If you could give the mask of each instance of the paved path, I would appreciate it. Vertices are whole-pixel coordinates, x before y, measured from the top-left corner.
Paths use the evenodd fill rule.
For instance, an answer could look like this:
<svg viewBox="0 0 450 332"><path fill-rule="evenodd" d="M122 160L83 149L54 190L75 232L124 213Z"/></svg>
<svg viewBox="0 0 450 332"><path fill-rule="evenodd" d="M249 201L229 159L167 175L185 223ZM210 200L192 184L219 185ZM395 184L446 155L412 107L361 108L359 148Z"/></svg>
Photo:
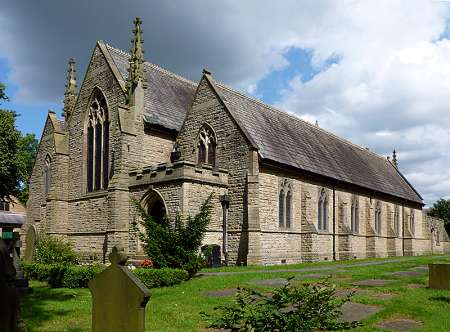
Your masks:
<svg viewBox="0 0 450 332"><path fill-rule="evenodd" d="M346 264L341 264L331 265L312 267L308 267L296 269L283 269L253 270L239 271L231 272L233 271L221 272L201 272L196 275L200 276L221 276L241 274L258 273L270 273L293 272L306 272L327 271L331 271L338 270L342 268L346 268L366 266L373 266L394 263L400 262L404 262L410 260L417 259L417 257L407 257L409 258L395 259L383 261L365 262Z"/></svg>

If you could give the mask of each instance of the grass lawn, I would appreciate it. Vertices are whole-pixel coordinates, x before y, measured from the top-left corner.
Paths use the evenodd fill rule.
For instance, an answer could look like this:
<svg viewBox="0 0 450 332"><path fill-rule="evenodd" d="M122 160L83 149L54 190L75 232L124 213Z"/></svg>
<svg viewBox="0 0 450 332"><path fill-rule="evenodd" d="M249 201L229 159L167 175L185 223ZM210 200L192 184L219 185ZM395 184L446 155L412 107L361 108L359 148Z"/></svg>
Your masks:
<svg viewBox="0 0 450 332"><path fill-rule="evenodd" d="M428 284L427 275L401 277L393 276L391 272L406 270L433 262L450 262L450 255L442 256L412 257L344 262L311 263L270 267L237 267L209 270L204 271L238 271L243 273L233 274L200 276L176 286L167 288L151 289L152 296L147 306L146 325L148 331L204 331L207 327L198 312L202 311L211 312L215 306L232 301L233 297L210 297L205 295L205 291L220 290L249 285L262 290L270 290L270 287L256 286L251 282L263 279L286 278L292 276L300 278L305 274L311 274L310 268L328 266L330 270L321 270L314 273L332 274L332 281L340 288L355 288L352 283L359 280L370 279L389 279L393 282L381 287L358 287L364 291L355 294L352 301L380 306L383 310L363 321L364 325L356 331L384 331L373 326L385 318L409 318L424 322L416 331L450 331L450 291L437 291L424 288L409 288L409 284ZM24 299L23 315L29 331L89 331L91 319L91 297L88 289L51 289L43 283L31 282L33 292ZM351 264L365 262L387 261L383 264L366 266L345 266ZM375 297L380 293L391 293L391 298L383 299ZM277 272L277 269L299 269L300 271ZM312 279L302 279L293 282L315 281ZM303 272L301 268L309 268Z"/></svg>

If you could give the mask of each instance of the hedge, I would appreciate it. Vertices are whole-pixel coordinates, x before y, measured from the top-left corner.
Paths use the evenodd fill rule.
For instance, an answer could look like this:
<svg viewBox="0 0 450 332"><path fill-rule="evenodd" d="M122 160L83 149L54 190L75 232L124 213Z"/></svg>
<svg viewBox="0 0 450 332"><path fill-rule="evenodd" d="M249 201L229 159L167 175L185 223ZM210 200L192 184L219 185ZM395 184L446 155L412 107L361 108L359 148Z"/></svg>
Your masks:
<svg viewBox="0 0 450 332"><path fill-rule="evenodd" d="M99 265L87 265L81 266L77 265L55 264L26 263L22 262L21 267L26 277L34 280L45 281L53 288L58 288L62 287L69 288L83 288L88 287L88 282L105 268ZM132 271L148 288L152 288L170 286L177 284L189 279L189 275L187 271L179 269L161 268L163 269L141 268L137 268Z"/></svg>
<svg viewBox="0 0 450 332"><path fill-rule="evenodd" d="M187 271L181 269L163 268L159 269L147 268L138 268L132 271L148 288L153 288L169 286L175 285L180 283L189 279L189 275Z"/></svg>

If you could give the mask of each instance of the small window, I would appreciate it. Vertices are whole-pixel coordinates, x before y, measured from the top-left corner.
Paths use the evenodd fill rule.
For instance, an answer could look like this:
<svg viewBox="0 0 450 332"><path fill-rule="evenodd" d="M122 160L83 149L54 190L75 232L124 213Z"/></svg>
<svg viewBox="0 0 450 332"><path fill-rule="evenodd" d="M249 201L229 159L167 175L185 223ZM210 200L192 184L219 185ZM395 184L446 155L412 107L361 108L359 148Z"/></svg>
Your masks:
<svg viewBox="0 0 450 332"><path fill-rule="evenodd" d="M410 212L410 230L411 234L414 234L415 232L415 213L414 209L411 209Z"/></svg>
<svg viewBox="0 0 450 332"><path fill-rule="evenodd" d="M399 207L397 204L394 209L394 226L393 224L395 234L398 235L399 235L400 229L400 218Z"/></svg>
<svg viewBox="0 0 450 332"><path fill-rule="evenodd" d="M292 206L291 208L292 196L291 191L289 190L286 195L286 211L285 222L285 226L286 228L290 228L291 226L291 212Z"/></svg>
<svg viewBox="0 0 450 332"><path fill-rule="evenodd" d="M10 203L4 200L0 200L0 211L10 211Z"/></svg>
<svg viewBox="0 0 450 332"><path fill-rule="evenodd" d="M351 229L352 233L356 233L355 234L359 232L359 200L357 196L354 196L352 200L351 211Z"/></svg>
<svg viewBox="0 0 450 332"><path fill-rule="evenodd" d="M377 234L381 234L382 217L381 210L381 203L379 200L376 205L375 214L375 231Z"/></svg>
<svg viewBox="0 0 450 332"><path fill-rule="evenodd" d="M216 139L212 129L205 125L200 131L198 138L198 147L197 145L198 153L198 164L208 164L214 167L216 166Z"/></svg>
<svg viewBox="0 0 450 332"><path fill-rule="evenodd" d="M327 230L328 228L328 197L324 188L322 188L319 193L318 208L318 230Z"/></svg>
<svg viewBox="0 0 450 332"><path fill-rule="evenodd" d="M45 159L44 169L43 173L44 193L45 198L48 194L50 187L51 175L50 170L51 172L51 159L49 155L47 155Z"/></svg>
<svg viewBox="0 0 450 332"><path fill-rule="evenodd" d="M284 210L285 197L284 190L282 189L279 194L279 227L282 228L284 227L284 219L285 215Z"/></svg>

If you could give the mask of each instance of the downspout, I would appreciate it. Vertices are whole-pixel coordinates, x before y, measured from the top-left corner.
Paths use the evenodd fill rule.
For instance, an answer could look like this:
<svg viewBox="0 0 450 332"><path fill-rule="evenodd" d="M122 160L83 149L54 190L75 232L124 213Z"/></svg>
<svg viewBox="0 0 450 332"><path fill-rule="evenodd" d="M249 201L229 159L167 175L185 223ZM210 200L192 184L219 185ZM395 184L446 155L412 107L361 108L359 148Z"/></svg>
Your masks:
<svg viewBox="0 0 450 332"><path fill-rule="evenodd" d="M336 222L335 213L335 207L336 209L335 202L335 186L333 186L333 261L336 261L336 225L335 220Z"/></svg>
<svg viewBox="0 0 450 332"><path fill-rule="evenodd" d="M228 209L230 201L229 196L225 194L221 196L220 197L220 201L222 206L223 218L223 235L222 233L223 239L222 250L224 257L224 265L227 266L228 264L228 232L227 221Z"/></svg>
<svg viewBox="0 0 450 332"><path fill-rule="evenodd" d="M405 256L405 245L404 241L405 235L404 228L405 230L405 226L404 209L404 205L402 205L402 255Z"/></svg>

